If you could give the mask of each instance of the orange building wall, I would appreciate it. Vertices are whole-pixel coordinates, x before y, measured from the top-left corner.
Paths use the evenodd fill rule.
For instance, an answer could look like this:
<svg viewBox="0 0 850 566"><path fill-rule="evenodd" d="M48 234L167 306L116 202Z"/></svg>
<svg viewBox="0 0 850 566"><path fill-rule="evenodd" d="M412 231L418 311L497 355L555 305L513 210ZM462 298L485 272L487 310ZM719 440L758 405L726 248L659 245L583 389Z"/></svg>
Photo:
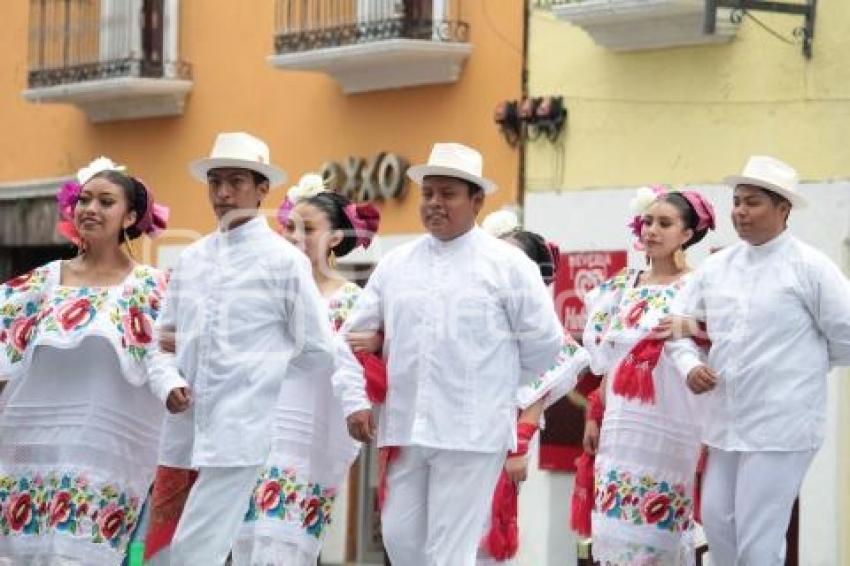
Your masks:
<svg viewBox="0 0 850 566"><path fill-rule="evenodd" d="M414 163L425 160L433 141L461 141L481 150L485 158L485 175L492 177L502 189L488 200L487 211L516 200L518 154L504 142L491 118L497 101L520 96L522 54L522 0L463 0L462 18L469 23L473 49L458 83L345 96L335 81L325 74L277 70L265 62L273 47L274 1L188 0L181 1L180 34L181 58L192 65L194 85L182 117L91 124L76 106L28 103L19 94L26 87L28 20L28 2L21 0L4 7L4 34L0 34L0 124L0 183L68 175L100 153L126 165L155 189L158 199L172 206L171 227L207 231L215 227L204 188L186 173L187 162L208 153L216 132L238 130L254 133L269 143L273 161L288 171L291 181L328 160L343 162L349 154L367 158L380 150L394 152ZM404 202L384 204L381 234L420 232L417 210L418 192L413 186ZM271 192L267 205L276 206L283 200L284 189Z"/></svg>

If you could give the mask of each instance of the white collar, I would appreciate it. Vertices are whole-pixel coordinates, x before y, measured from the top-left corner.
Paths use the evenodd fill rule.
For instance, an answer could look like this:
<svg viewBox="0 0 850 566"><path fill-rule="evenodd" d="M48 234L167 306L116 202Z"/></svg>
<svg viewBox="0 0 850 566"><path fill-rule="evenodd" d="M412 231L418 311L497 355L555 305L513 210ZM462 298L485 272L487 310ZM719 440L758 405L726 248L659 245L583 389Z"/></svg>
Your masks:
<svg viewBox="0 0 850 566"><path fill-rule="evenodd" d="M429 238L430 247L437 253L445 253L460 249L474 238L481 229L474 225L470 230L450 240L446 241L441 240L431 235Z"/></svg>
<svg viewBox="0 0 850 566"><path fill-rule="evenodd" d="M760 245L753 245L746 242L745 243L748 254L756 258L763 258L772 254L784 246L786 242L790 241L790 234L786 228L782 233L770 240Z"/></svg>
<svg viewBox="0 0 850 566"><path fill-rule="evenodd" d="M216 240L222 242L227 245L237 245L251 240L260 235L270 232L271 230L265 217L261 216L256 216L236 227L226 230L218 230L216 233Z"/></svg>

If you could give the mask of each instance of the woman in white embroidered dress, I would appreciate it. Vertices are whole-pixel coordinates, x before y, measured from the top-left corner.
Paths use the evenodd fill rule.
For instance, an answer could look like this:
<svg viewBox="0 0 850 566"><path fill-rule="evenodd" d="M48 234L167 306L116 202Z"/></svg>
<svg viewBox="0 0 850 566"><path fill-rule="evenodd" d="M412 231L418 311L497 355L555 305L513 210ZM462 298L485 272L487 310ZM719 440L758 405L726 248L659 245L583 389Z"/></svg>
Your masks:
<svg viewBox="0 0 850 566"><path fill-rule="evenodd" d="M159 430L166 400L174 411L183 408L172 391L186 385L177 375L155 369L159 355L151 329L159 311L165 284L162 272L134 261L121 244L146 233L152 235L164 228L168 210L156 204L145 186L106 158L100 158L78 172L78 183L65 184L58 195L62 219L58 230L80 246L80 254L72 260L51 262L0 286L0 373L11 377L0 401L0 564L29 565L120 565L155 470Z"/></svg>
<svg viewBox="0 0 850 566"><path fill-rule="evenodd" d="M697 191L668 192L659 187L641 191L633 203L639 214L631 225L651 265L648 270L629 270L600 285L586 296L588 318L583 345L591 352L593 373L606 376L603 382L605 409L600 434L591 422L586 431L585 446L593 450L598 445L595 467L595 503L592 515L593 557L603 565L683 565L693 561L692 543L694 482L700 450L699 420L689 391L664 348L665 329L660 326L689 277L683 250L700 241L714 225L713 207Z"/></svg>
<svg viewBox="0 0 850 566"><path fill-rule="evenodd" d="M254 492L242 531L233 549L234 566L315 566L332 514L334 500L359 450L359 444L349 436L342 409L332 392L331 376L304 374L284 381L278 403L275 429L269 432L272 436L272 451ZM334 267L335 258L345 256L359 246L368 247L379 223L378 211L372 205L351 203L346 197L325 190L320 175L306 175L290 191L278 214L284 237L309 256L318 288L327 301L329 321L335 331L339 330L361 291L357 285L345 279ZM380 346L367 336L362 336L370 350Z"/></svg>

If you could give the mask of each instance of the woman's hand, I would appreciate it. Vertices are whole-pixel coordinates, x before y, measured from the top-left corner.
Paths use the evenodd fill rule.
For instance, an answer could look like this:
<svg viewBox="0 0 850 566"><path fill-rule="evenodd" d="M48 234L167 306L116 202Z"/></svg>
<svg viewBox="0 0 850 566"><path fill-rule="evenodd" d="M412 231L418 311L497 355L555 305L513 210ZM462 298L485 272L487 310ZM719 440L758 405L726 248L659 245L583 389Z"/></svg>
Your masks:
<svg viewBox="0 0 850 566"><path fill-rule="evenodd" d="M508 477L513 482L518 483L527 480L528 464L527 457L524 455L508 456L505 465L505 470Z"/></svg>
<svg viewBox="0 0 850 566"><path fill-rule="evenodd" d="M346 340L350 347L355 352L360 352L377 353L382 349L383 341L383 334L376 332L353 332L346 335Z"/></svg>
<svg viewBox="0 0 850 566"><path fill-rule="evenodd" d="M689 337L696 337L701 335L697 320L689 317L675 315L671 315L662 319L656 327L652 331L652 337L659 339L677 339Z"/></svg>
<svg viewBox="0 0 850 566"><path fill-rule="evenodd" d="M585 424L583 442L583 448L585 452L591 455L595 455L597 453L599 442L599 427L595 420L586 420Z"/></svg>

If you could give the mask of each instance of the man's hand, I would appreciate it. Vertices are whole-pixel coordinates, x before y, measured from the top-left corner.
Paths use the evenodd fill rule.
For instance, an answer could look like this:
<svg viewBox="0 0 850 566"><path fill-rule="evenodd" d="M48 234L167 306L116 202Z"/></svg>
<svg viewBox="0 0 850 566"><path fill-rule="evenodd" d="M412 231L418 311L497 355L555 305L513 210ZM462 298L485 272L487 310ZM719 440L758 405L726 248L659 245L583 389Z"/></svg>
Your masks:
<svg viewBox="0 0 850 566"><path fill-rule="evenodd" d="M693 393L700 394L713 390L716 386L719 379L714 371L705 365L701 365L692 369L687 376L687 384Z"/></svg>
<svg viewBox="0 0 850 566"><path fill-rule="evenodd" d="M174 328L161 328L158 333L160 350L167 353L175 353L176 349L176 341Z"/></svg>
<svg viewBox="0 0 850 566"><path fill-rule="evenodd" d="M364 409L353 413L347 417L347 423L349 434L355 439L362 442L371 442L374 438L376 426L375 425L371 409Z"/></svg>
<svg viewBox="0 0 850 566"><path fill-rule="evenodd" d="M583 440L583 449L587 454L594 455L597 453L599 441L599 433L600 433L598 424L593 420L586 420L585 424Z"/></svg>
<svg viewBox="0 0 850 566"><path fill-rule="evenodd" d="M346 335L346 340L353 352L361 352L376 353L380 351L383 345L383 338L382 334L375 332L351 332Z"/></svg>
<svg viewBox="0 0 850 566"><path fill-rule="evenodd" d="M191 395L190 390L186 387L179 387L171 390L166 401L166 406L169 412L174 414L183 412L188 409L191 403Z"/></svg>
<svg viewBox="0 0 850 566"><path fill-rule="evenodd" d="M528 464L526 455L516 455L507 457L505 465L505 470L508 477L513 482L518 483L526 480L527 478Z"/></svg>

